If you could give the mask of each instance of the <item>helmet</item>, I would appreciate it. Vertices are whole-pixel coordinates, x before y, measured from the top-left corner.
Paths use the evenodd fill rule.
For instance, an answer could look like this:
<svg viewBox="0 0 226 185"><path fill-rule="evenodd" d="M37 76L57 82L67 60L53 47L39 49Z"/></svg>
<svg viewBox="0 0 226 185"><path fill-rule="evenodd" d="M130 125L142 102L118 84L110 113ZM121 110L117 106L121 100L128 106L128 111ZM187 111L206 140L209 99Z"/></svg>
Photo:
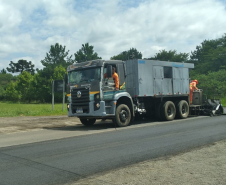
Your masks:
<svg viewBox="0 0 226 185"><path fill-rule="evenodd" d="M194 79L196 80L193 80L194 83L195 81L197 85L198 84L198 80Z"/></svg>

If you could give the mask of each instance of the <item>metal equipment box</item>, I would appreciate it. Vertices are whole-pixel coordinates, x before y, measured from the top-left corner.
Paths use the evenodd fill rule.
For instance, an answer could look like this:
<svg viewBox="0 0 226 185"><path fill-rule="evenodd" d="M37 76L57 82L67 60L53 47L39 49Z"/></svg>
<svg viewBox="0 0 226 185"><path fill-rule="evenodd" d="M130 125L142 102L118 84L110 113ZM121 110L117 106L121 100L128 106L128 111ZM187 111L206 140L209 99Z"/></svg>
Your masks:
<svg viewBox="0 0 226 185"><path fill-rule="evenodd" d="M163 61L138 59L134 59L126 61L126 91L133 97L153 96L157 96L161 95L164 96L168 96L189 95L189 69L194 68L194 64Z"/></svg>
<svg viewBox="0 0 226 185"><path fill-rule="evenodd" d="M203 101L203 95L202 90L197 90L193 92L193 97L192 104L195 105L202 105Z"/></svg>

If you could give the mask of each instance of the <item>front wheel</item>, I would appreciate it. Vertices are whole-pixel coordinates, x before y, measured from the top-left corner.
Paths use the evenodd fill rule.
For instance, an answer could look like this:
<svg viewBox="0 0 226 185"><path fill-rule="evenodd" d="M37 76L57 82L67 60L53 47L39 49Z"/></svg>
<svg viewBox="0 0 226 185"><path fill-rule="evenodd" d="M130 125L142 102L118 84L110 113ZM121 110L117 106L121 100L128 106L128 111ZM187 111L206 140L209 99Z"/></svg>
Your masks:
<svg viewBox="0 0 226 185"><path fill-rule="evenodd" d="M96 121L96 119L94 118L89 119L85 118L79 118L82 124L86 126L92 126Z"/></svg>
<svg viewBox="0 0 226 185"><path fill-rule="evenodd" d="M122 127L128 126L131 120L131 114L130 110L128 106L124 104L120 104L118 107L117 105L115 117L113 121L115 122L117 126Z"/></svg>

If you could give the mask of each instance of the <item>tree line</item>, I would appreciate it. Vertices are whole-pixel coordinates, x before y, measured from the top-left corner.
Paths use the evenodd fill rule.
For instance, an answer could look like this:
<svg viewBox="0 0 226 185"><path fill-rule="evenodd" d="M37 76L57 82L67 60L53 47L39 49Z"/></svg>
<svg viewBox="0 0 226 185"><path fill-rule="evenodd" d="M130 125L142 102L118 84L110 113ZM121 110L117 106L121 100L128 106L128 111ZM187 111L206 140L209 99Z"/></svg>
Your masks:
<svg viewBox="0 0 226 185"><path fill-rule="evenodd" d="M43 66L43 69L35 69L35 65L31 61L27 61L22 59L17 62L10 61L9 67L0 71L0 100L30 102L51 102L51 84L53 80L61 80L66 72L66 67L76 62L80 63L81 62L98 59L102 58L94 51L94 47L88 43L82 44L82 47L74 55L69 55L69 50L66 50L66 46L63 46L57 43L55 45L51 45L49 50L44 59L40 61ZM199 83L199 88L202 88L207 96L214 96L214 94L221 94L221 96L225 96L226 90L226 33L221 38L210 40L204 40L200 45L196 46L195 50L188 53L179 53L175 50L161 50L152 57L150 58L143 58L145 59L166 61L194 63L196 69L190 70L190 75L191 79L198 79ZM127 60L132 58L137 59L142 59L142 53L135 48L130 48L130 49L113 56L109 59L116 60ZM56 96L56 101L61 101L61 95ZM15 77L10 73L21 73Z"/></svg>

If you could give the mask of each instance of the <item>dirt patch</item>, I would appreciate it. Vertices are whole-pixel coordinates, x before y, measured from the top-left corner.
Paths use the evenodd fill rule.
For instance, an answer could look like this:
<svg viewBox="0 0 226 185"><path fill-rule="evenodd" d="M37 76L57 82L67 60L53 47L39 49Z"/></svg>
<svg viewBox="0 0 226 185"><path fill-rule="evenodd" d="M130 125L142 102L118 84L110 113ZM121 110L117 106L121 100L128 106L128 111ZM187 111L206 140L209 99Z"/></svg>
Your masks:
<svg viewBox="0 0 226 185"><path fill-rule="evenodd" d="M78 118L74 117L60 116L54 116L36 117L32 117L28 116L30 117L4 117L0 118L0 134L6 134L20 132L35 130L46 128L50 128L65 127L70 126L81 125L81 124Z"/></svg>

